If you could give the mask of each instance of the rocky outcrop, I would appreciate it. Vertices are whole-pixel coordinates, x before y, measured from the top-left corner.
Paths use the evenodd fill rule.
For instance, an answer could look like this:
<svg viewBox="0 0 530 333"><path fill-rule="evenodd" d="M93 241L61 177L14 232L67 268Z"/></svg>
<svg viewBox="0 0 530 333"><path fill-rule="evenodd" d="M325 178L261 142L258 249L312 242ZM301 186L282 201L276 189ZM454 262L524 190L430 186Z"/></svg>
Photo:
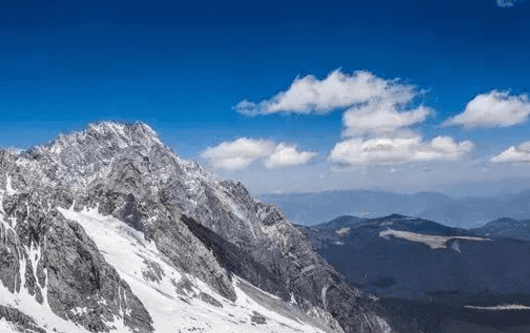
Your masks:
<svg viewBox="0 0 530 333"><path fill-rule="evenodd" d="M23 288L40 303L47 302L56 315L77 323L94 332L107 331L112 322L119 320L134 331L153 332L152 320L146 309L113 267L107 263L95 244L78 223L65 219L58 209L96 209L99 214L115 217L143 235L144 241L152 242L172 266L203 281L214 291L229 300L237 298L232 276L240 276L256 286L285 300L295 302L301 309L308 310L317 307L332 314L346 332L389 332L389 326L369 310L374 304L358 290L350 288L332 268L324 263L304 234L293 226L276 207L255 201L241 183L219 179L196 163L182 160L160 141L151 128L144 124L97 123L89 125L84 132L60 136L49 145L35 148L19 154L0 150L0 281L11 293L18 292ZM156 281L162 277L154 266L145 276L147 280ZM214 304L214 298L205 294L200 299Z"/></svg>
<svg viewBox="0 0 530 333"><path fill-rule="evenodd" d="M15 308L0 305L0 320L4 319L12 324L17 330L22 332L43 333L47 333L46 330L40 327L35 323L34 319Z"/></svg>
<svg viewBox="0 0 530 333"><path fill-rule="evenodd" d="M131 291L129 286L122 280L113 267L106 262L94 243L86 234L82 227L74 221L66 220L53 206L62 204L54 198L62 198L52 190L46 191L35 189L32 193L24 191L17 186L17 193L3 197L2 213L0 227L0 280L10 293L27 293L42 305L45 300L56 315L66 320L70 320L94 332L108 331L110 326L117 318L133 330L139 332L153 332L151 317L142 304Z"/></svg>
<svg viewBox="0 0 530 333"><path fill-rule="evenodd" d="M314 318L328 326L331 329L336 332L340 333L344 333L344 331L340 325L333 317L330 313L318 307L312 307L307 313L310 317Z"/></svg>

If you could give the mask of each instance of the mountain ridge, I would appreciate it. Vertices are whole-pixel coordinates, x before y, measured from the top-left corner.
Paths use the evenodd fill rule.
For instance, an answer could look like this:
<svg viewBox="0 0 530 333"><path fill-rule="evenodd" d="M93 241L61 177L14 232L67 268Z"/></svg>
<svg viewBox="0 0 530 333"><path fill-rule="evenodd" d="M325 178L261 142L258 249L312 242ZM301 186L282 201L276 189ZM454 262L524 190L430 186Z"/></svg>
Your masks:
<svg viewBox="0 0 530 333"><path fill-rule="evenodd" d="M386 216L372 219L354 219L350 222L343 216L321 225L307 227L298 225L309 237L323 258L347 279L351 285L371 292L378 297L381 306L379 314L389 317L392 325L397 330L413 332L430 332L434 333L465 332L472 328L481 332L522 332L529 329L528 310L530 296L527 292L530 281L527 264L530 259L530 242L488 233L450 227L428 220L396 214ZM502 308L503 303L522 310L515 311ZM343 220L342 224L332 224L337 220Z"/></svg>
<svg viewBox="0 0 530 333"><path fill-rule="evenodd" d="M0 150L0 251L6 254L0 265L0 280L14 298L0 299L0 304L13 304L26 290L29 294L27 302L43 307L62 320L95 332L119 329L141 332L164 332L159 319L165 316L148 308L154 303L143 290L147 287L166 295L174 307L186 306L198 297L213 304L238 301L241 297L241 287L232 281L237 275L277 297L283 302L295 302L301 311L326 321L324 326L335 331L356 331L391 332L390 326L369 308L378 306L360 291L350 288L332 268L325 264L305 236L275 206L255 201L241 183L222 179L202 168L198 163L182 160L160 141L156 133L145 123L130 124L110 122L88 124L86 131L60 135L47 146L40 146L18 153ZM131 258L135 258L136 276L116 258L119 251L99 230L126 239L123 248L133 244ZM169 271L182 277L180 281L172 281L167 275ZM197 281L188 283L182 276L189 276ZM160 290L162 285L175 290L169 292ZM212 293L224 298L212 301ZM98 251L100 245L106 252Z"/></svg>
<svg viewBox="0 0 530 333"><path fill-rule="evenodd" d="M476 233L490 237L512 238L521 240L530 241L530 220L527 219L521 220L503 217L497 219L486 224L479 228L471 229Z"/></svg>
<svg viewBox="0 0 530 333"><path fill-rule="evenodd" d="M407 194L370 190L331 190L322 192L306 193L267 194L257 195L260 200L274 204L296 224L310 226L320 224L341 215L351 215L363 218L374 218L395 213L436 221L448 226L463 228L477 228L493 220L504 216L516 219L525 219L530 213L529 195L530 190L521 191L517 193L483 197L475 196L458 198L435 192L422 192Z"/></svg>

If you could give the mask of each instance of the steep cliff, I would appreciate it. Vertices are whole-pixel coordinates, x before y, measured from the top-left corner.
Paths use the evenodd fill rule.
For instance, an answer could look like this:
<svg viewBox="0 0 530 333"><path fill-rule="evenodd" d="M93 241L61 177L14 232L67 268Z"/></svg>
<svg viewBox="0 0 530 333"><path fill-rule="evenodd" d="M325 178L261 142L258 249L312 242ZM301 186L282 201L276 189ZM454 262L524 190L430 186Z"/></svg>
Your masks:
<svg viewBox="0 0 530 333"><path fill-rule="evenodd" d="M19 154L6 150L0 152L0 280L5 292L0 293L0 305L16 309L22 313L34 306L45 308L59 318L65 330L88 330L94 332L106 332L114 329L137 332L168 332L188 326L176 322L161 324L174 316L184 316L186 307L193 308L197 302L223 311L199 320L202 331L214 330L207 325L209 318L230 318L231 312L222 304L235 306L245 299L265 311L274 311L268 318L253 309L245 323L257 332L285 318L292 321L287 326L302 323L315 330L357 332L392 332L385 320L376 316L371 308L377 305L359 290L351 289L333 269L324 263L304 234L294 227L277 208L254 200L241 183L220 179L194 162L182 160L160 141L155 132L146 124L99 123L89 125L84 132L61 135L49 145L34 148ZM25 326L38 325L44 330L45 319L31 318L31 312ZM152 306L161 307L164 299L168 299L168 310L162 314ZM161 294L159 301L154 302L149 292Z"/></svg>

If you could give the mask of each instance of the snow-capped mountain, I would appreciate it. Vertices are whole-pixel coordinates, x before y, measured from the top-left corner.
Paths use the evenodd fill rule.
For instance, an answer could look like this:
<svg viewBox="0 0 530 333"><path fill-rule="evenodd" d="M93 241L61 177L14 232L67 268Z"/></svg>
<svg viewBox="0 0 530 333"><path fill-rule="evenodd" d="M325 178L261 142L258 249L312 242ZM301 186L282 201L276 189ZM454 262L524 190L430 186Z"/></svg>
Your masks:
<svg viewBox="0 0 530 333"><path fill-rule="evenodd" d="M0 327L1 331L54 332L188 332L393 332L387 321L373 312L378 305L369 296L345 283L342 277L323 261L307 238L275 206L255 201L241 183L220 179L194 162L182 160L160 141L156 133L144 123L130 124L104 122L88 125L84 132L61 135L51 143L19 153L0 149Z"/></svg>

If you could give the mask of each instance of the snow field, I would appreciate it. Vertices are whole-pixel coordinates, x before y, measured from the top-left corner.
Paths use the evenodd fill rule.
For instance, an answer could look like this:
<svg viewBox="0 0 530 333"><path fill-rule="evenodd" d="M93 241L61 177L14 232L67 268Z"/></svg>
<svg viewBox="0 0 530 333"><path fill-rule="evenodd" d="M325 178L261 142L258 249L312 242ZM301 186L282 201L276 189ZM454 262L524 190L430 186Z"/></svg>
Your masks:
<svg viewBox="0 0 530 333"><path fill-rule="evenodd" d="M486 241L490 239L476 237L458 236L453 236L449 237L443 236L428 235L416 233L405 231L400 231L391 229L387 229L387 230L379 232L379 236L385 238L389 236L392 236L410 241L422 243L429 246L432 250L433 249L447 248L446 242L452 239L456 239L474 241Z"/></svg>
<svg viewBox="0 0 530 333"><path fill-rule="evenodd" d="M135 230L113 217L100 215L96 209L75 212L72 206L69 210L58 208L64 217L78 222L95 242L107 261L116 268L120 275L130 286L134 294L141 300L153 319L156 333L166 333L194 331L200 332L231 333L235 332L246 333L284 333L299 332L316 333L323 332L298 319L284 316L259 304L246 294L238 285L244 281L236 277L233 281L238 300L232 302L217 294L201 281L176 270L154 244L144 240L142 233ZM202 292L214 297L223 307L219 308L189 295L182 295L173 285L186 276L192 283L196 295ZM142 272L150 269L147 262L154 263L162 269L161 281L146 279ZM251 318L254 311L264 316L267 322L263 325L252 323ZM276 296L262 292L273 300L280 301ZM121 327L114 332L128 332L127 328ZM118 318L115 323L122 322Z"/></svg>

